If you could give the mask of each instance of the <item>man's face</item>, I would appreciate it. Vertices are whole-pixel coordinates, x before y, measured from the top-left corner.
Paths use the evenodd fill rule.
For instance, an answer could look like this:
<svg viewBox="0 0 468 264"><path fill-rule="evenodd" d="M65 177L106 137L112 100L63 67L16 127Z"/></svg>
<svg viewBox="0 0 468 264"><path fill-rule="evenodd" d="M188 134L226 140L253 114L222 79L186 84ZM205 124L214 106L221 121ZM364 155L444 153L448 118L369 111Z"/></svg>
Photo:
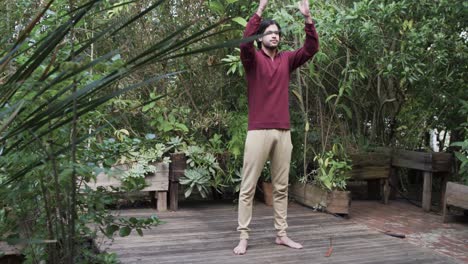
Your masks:
<svg viewBox="0 0 468 264"><path fill-rule="evenodd" d="M259 38L259 41L262 42L262 46L263 46L269 49L275 49L278 47L280 40L279 30L277 26L275 24L271 25L266 28L264 33L268 35L262 36L264 37Z"/></svg>

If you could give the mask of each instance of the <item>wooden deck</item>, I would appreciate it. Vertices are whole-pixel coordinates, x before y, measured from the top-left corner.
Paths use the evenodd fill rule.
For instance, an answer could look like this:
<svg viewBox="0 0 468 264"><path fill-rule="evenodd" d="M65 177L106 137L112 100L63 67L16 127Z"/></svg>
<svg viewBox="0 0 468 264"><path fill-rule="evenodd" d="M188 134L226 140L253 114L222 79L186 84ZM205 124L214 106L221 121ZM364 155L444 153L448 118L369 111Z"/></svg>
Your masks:
<svg viewBox="0 0 468 264"><path fill-rule="evenodd" d="M468 263L468 222L465 222L466 218L457 217L456 221L452 221L448 223L443 223L443 217L440 212L426 212L421 208L404 200L398 200L391 200L389 204L385 205L376 201L367 201L361 200L353 201L350 211L351 211L352 221L363 224L371 229L383 232L388 232L405 235L404 241L422 248L426 248L436 252L456 259L462 263Z"/></svg>
<svg viewBox="0 0 468 264"><path fill-rule="evenodd" d="M121 263L195 263L212 264L243 263L318 263L392 263L396 264L411 263L431 264L440 263L463 263L449 257L437 254L430 250L410 244L398 238L394 238L349 220L318 212L291 202L288 214L289 236L305 245L303 250L295 250L274 244L275 231L273 227L273 213L272 208L258 202L254 205L254 215L251 224L252 229L250 243L247 255L241 256L235 256L231 251L238 241L238 234L235 230L237 225L237 217L236 206L232 204L215 204L211 202L203 204L181 205L180 210L176 212L157 213L151 209L133 209L120 211L119 215L141 217L156 214L166 223L145 232L143 238L134 233L128 237L118 237L112 242L107 240L102 248L118 255ZM329 246L330 237L332 238L333 252L329 258L324 256Z"/></svg>

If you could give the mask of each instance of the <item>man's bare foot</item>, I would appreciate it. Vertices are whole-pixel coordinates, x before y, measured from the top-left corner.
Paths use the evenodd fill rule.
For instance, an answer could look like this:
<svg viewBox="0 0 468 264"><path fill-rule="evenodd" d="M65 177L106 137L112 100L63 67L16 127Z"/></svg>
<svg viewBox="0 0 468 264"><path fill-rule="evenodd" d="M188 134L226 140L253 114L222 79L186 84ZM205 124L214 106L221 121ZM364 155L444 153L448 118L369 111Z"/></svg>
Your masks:
<svg viewBox="0 0 468 264"><path fill-rule="evenodd" d="M248 244L246 239L240 239L239 244L233 249L234 254L239 255L244 255L246 253L247 247Z"/></svg>
<svg viewBox="0 0 468 264"><path fill-rule="evenodd" d="M303 247L302 245L296 242L295 242L288 237L287 236L283 236L281 237L276 237L275 243L279 245L283 245L287 246L291 248L298 249L302 249Z"/></svg>

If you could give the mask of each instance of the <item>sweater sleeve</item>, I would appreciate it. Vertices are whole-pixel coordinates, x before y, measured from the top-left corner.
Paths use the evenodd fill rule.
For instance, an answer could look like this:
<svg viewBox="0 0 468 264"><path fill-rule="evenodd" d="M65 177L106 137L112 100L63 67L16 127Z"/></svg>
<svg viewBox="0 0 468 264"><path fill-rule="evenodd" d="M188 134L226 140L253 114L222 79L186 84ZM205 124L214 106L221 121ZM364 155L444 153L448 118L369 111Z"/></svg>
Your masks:
<svg viewBox="0 0 468 264"><path fill-rule="evenodd" d="M305 30L306 36L304 44L302 47L296 50L289 53L289 68L291 72L297 68L302 65L314 56L318 52L319 48L319 44L318 35L315 28L315 25L306 23L305 26Z"/></svg>
<svg viewBox="0 0 468 264"><path fill-rule="evenodd" d="M255 61L255 53L256 51L254 45L254 41L243 43L240 46L240 57L243 64L245 70L247 71L254 65ZM247 24L244 32L243 37L244 38L250 37L256 35L256 33L260 25L261 19L262 18L255 13L250 19Z"/></svg>

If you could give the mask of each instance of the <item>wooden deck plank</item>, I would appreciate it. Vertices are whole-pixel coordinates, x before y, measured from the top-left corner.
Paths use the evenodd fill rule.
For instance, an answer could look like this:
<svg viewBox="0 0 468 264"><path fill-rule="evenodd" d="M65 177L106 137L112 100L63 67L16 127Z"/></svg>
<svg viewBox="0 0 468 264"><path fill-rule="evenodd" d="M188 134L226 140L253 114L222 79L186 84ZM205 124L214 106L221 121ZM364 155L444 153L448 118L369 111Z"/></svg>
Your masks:
<svg viewBox="0 0 468 264"><path fill-rule="evenodd" d="M143 238L133 233L130 237L117 238L113 241L106 241L105 244L110 252L115 252L122 263L136 263L140 264L149 263L200 263L209 264L220 263L224 264L233 263L334 263L394 263L398 264L413 263L433 264L438 263L458 263L450 258L435 254L429 250L417 247L404 242L397 238L390 237L361 225L348 220L317 212L296 204L291 204L288 213L288 234L293 238L304 245L304 250L295 250L274 244L275 231L273 225L273 213L272 208L259 203L254 206L254 213L251 225L252 231L247 255L241 256L236 256L232 253L232 249L237 243L239 234L235 231L237 224L237 214L235 205L223 204L202 205L184 208L183 206L176 212L165 212L156 214L166 223L144 232ZM120 216L149 216L156 213L149 209L123 210ZM332 237L334 250L332 256L328 258L324 257L329 245L329 238Z"/></svg>
<svg viewBox="0 0 468 264"><path fill-rule="evenodd" d="M126 244L113 245L113 249L117 252L122 255L128 252L133 253L144 253L150 248L158 248L159 252L154 254L167 254L170 252L181 252L189 248L192 250L203 250L208 247L209 249L217 248L221 249L227 246L232 247L238 242L235 238L226 239L222 237L218 238L205 239L207 238L184 240L183 244L178 241L168 241L168 243L164 243L163 241L142 243L129 242ZM361 236L357 231L353 236L343 237L334 237L334 240L337 240L341 242L335 242L336 246L341 246L343 242L345 247L346 246L354 247L354 245L348 245L349 242L356 242L356 236L361 239L365 238L367 240L361 242L369 243L373 242L380 245L383 243L379 239L375 237L380 235L373 235L363 236L361 230ZM301 243L307 242L314 245L314 248L318 246L328 247L329 237L320 236L312 239L300 240ZM271 235L257 236L256 237L255 241L251 241L251 246L254 246L264 244L271 244L271 246L276 246L272 243L273 239ZM304 235L308 235L306 232Z"/></svg>

